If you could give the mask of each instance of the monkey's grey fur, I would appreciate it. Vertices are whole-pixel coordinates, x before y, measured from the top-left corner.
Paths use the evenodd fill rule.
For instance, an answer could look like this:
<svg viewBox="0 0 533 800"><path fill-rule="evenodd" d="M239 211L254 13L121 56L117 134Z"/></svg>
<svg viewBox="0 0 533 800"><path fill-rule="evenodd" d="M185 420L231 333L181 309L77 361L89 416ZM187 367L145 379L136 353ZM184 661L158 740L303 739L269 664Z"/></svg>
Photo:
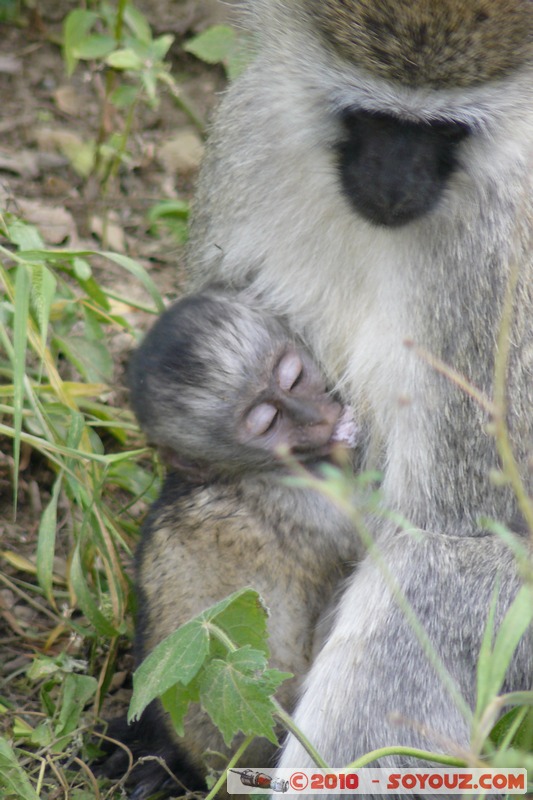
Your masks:
<svg viewBox="0 0 533 800"><path fill-rule="evenodd" d="M177 471L170 469L161 495L145 522L136 558L136 586L139 610L136 629L136 658L139 663L157 643L194 616L243 586L252 586L261 594L270 610L269 629L272 664L296 676L281 687L278 700L287 708L293 707L295 692L317 649L317 625L327 614L335 591L363 552L351 520L319 491L292 486L285 481L288 471L274 453L247 446L236 439L236 422L256 399L268 397L268 379L286 348L298 348L304 360L308 356L277 318L250 307L229 292L212 289L178 302L160 318L132 359L130 366L131 403L151 443L162 447L166 455L186 458ZM172 770L184 774L179 752L173 752L173 743L185 753L186 772L206 773L202 757L206 750L227 751L220 734L198 706L187 717L184 737L178 739L157 706L149 709L144 754L167 756ZM325 393L325 384L314 364L307 363L292 404L310 407L313 400L334 429L341 406ZM148 795L161 781L150 763L134 773L137 799ZM267 765L273 748L266 740L258 740L244 755L248 764ZM158 734L158 752L150 751L150 726L166 730L170 745ZM310 443L303 457L313 470L320 461ZM302 446L312 441L312 422L305 421Z"/></svg>
<svg viewBox="0 0 533 800"><path fill-rule="evenodd" d="M476 660L494 586L500 585L499 619L522 583L509 549L479 525L481 516L509 523L519 515L511 487L490 481L499 464L487 412L468 392L437 371L418 348L449 365L488 398L493 396L494 360L508 278L516 271L506 380L510 439L525 487L531 489L530 457L533 438L533 273L531 252L533 123L533 4L527 0L414 0L408 4L399 0L255 0L249 14L259 47L256 59L224 97L212 130L193 217L190 263L195 288L215 279L256 294L272 312L284 315L371 430L366 464L383 469L384 506L402 513L423 536L401 534L392 522L375 525L374 534L382 553L468 703L474 703ZM295 717L328 762L338 767L374 748L399 744L450 750L469 746L469 728L421 651L382 579L380 568L369 557L355 573L340 603L332 635L312 669ZM530 689L533 678L533 648L530 630L518 648L506 681L506 689ZM310 758L290 738L281 766L307 767ZM378 148L368 132L373 126L384 139Z"/></svg>

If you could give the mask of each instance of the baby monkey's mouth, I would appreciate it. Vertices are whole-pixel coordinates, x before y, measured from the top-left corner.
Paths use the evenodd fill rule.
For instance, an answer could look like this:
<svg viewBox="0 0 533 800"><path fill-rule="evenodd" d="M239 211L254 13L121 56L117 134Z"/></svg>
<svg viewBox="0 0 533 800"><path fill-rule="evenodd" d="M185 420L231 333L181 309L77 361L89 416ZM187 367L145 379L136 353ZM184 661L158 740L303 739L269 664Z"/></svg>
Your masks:
<svg viewBox="0 0 533 800"><path fill-rule="evenodd" d="M338 404L340 410L337 418L331 425L329 438L320 446L318 446L308 453L303 460L308 461L328 461L332 463L344 463L348 455L348 451L354 450L358 446L360 439L360 428L355 422L353 410L351 406L342 406Z"/></svg>
<svg viewBox="0 0 533 800"><path fill-rule="evenodd" d="M351 461L351 451L356 449L360 441L360 429L355 421L352 406L344 406L337 404L339 410L337 420L331 422L329 435L322 445L316 447L304 454L298 454L298 458L309 464L317 464L325 462L342 466Z"/></svg>
<svg viewBox="0 0 533 800"><path fill-rule="evenodd" d="M334 426L331 438L330 443L334 445L341 445L351 449L356 447L358 439L359 429L355 421L353 408L347 405L343 407L338 419Z"/></svg>
<svg viewBox="0 0 533 800"><path fill-rule="evenodd" d="M323 461L344 462L348 456L349 452L357 448L360 438L359 426L355 423L353 409L327 397L325 401L319 398L310 411L307 407L308 420L302 420L303 424L294 430L300 435L297 441L289 446L283 444L274 451L282 461L291 456L302 462L308 463Z"/></svg>

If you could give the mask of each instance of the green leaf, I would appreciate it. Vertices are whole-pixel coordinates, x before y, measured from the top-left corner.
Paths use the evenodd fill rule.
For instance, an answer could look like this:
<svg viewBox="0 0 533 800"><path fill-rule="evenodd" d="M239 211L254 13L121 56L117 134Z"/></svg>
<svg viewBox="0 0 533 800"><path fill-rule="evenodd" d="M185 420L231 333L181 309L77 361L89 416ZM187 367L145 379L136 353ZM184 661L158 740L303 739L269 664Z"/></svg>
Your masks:
<svg viewBox="0 0 533 800"><path fill-rule="evenodd" d="M81 335L73 335L68 337L54 337L54 344L78 370L85 380L91 383L111 383L113 376L113 361L106 344L98 341L90 340Z"/></svg>
<svg viewBox="0 0 533 800"><path fill-rule="evenodd" d="M23 251L28 250L38 250L44 247L43 241L36 227L25 222L19 219L8 218L7 227L8 236L12 242L18 246L19 250Z"/></svg>
<svg viewBox="0 0 533 800"><path fill-rule="evenodd" d="M9 238L21 251L28 250L38 250L44 247L44 244L40 234L36 227L20 219L15 219L7 216L7 233Z"/></svg>
<svg viewBox="0 0 533 800"><path fill-rule="evenodd" d="M146 44L150 43L152 39L152 34L150 26L145 16L129 2L126 6L124 13L124 20L136 39Z"/></svg>
<svg viewBox="0 0 533 800"><path fill-rule="evenodd" d="M55 277L49 269L42 263L32 264L32 293L31 298L36 311L43 347L46 342L51 305L54 299L57 285Z"/></svg>
<svg viewBox="0 0 533 800"><path fill-rule="evenodd" d="M144 62L132 48L123 48L114 52L107 56L105 60L108 65L117 70L126 71L124 70L141 71L144 66Z"/></svg>
<svg viewBox="0 0 533 800"><path fill-rule="evenodd" d="M518 751L513 749L498 751L491 756L490 764L491 768L498 769L502 768L517 769L526 769L528 776L533 775L533 754L526 754L523 750ZM521 797L527 800L531 797L531 791L533 788L531 782L531 777L529 777L528 785L529 794L525 795L506 795L504 800L516 800Z"/></svg>
<svg viewBox="0 0 533 800"><path fill-rule="evenodd" d="M227 597L206 609L200 616L205 620L210 621L216 618L234 604L243 599L248 606L250 603L253 609L262 609L261 613L265 613L264 608L265 608L259 595L255 590L249 587L245 587L236 591Z"/></svg>
<svg viewBox="0 0 533 800"><path fill-rule="evenodd" d="M20 3L15 0L0 0L0 23L11 23L16 22L20 15L21 8Z"/></svg>
<svg viewBox="0 0 533 800"><path fill-rule="evenodd" d="M155 108L158 102L157 91L157 76L153 70L144 70L141 76L142 85L146 93L148 102Z"/></svg>
<svg viewBox="0 0 533 800"><path fill-rule="evenodd" d="M526 585L519 590L515 599L506 614L498 630L492 648L491 643L493 632L495 607L497 598L496 593L492 603L478 661L478 696L476 714L482 713L486 706L501 690L511 660L520 640L533 619L532 588Z"/></svg>
<svg viewBox="0 0 533 800"><path fill-rule="evenodd" d="M188 231L189 204L181 200L167 200L156 204L150 209L147 216L150 224L150 232L155 235L162 229L166 229L172 233L181 244L187 242Z"/></svg>
<svg viewBox="0 0 533 800"><path fill-rule="evenodd" d="M245 588L218 602L169 636L153 650L134 675L134 691L129 713L129 719L137 718L155 697L161 697L179 733L183 731L183 719L190 702L200 701L222 733L228 743L238 731L264 736L275 742L273 715L275 708L271 698L281 682L291 675L266 669L268 651L266 621L267 613L257 592L249 588Z"/></svg>
<svg viewBox="0 0 533 800"><path fill-rule="evenodd" d="M27 327L29 311L30 291L30 275L27 268L23 265L18 265L15 281L15 313L13 334L14 356L13 372L14 394L14 427L15 431L14 450L14 495L17 499L18 491L18 480L20 457L20 437L22 429L22 420L24 397L24 387L27 338Z"/></svg>
<svg viewBox="0 0 533 800"><path fill-rule="evenodd" d="M17 741L21 741L35 747L49 747L54 737L49 718L40 723L34 728L26 724L18 718L13 725L13 738Z"/></svg>
<svg viewBox="0 0 533 800"><path fill-rule="evenodd" d="M91 299L95 301L98 306L106 312L110 312L110 303L104 291L94 278L90 277L87 281L78 277L78 282L80 286L87 294ZM86 318L92 314L94 318L94 313L91 309L85 308L84 313ZM101 317L99 321L101 326Z"/></svg>
<svg viewBox="0 0 533 800"><path fill-rule="evenodd" d="M98 17L94 12L82 9L75 9L68 14L65 20L63 28L63 51L67 69L67 74L71 76L76 67L78 60L75 54L75 49L84 39Z"/></svg>
<svg viewBox="0 0 533 800"><path fill-rule="evenodd" d="M275 679L271 675L264 685L261 681L261 675L266 667L266 659L264 653L247 646L227 655L225 660L215 659L207 666L200 682L200 697L202 705L222 733L225 743L229 746L235 735L240 731L247 735L255 735L264 736L276 745L278 741L273 729L275 724L273 716L275 709L271 699L272 689ZM280 676L279 683L285 678Z"/></svg>
<svg viewBox="0 0 533 800"><path fill-rule="evenodd" d="M94 790L77 789L75 788L71 790L69 800L95 800L95 795ZM99 756L101 756L101 752L95 747L94 752L91 757L91 751L89 746L87 752L90 760L94 760Z"/></svg>
<svg viewBox="0 0 533 800"><path fill-rule="evenodd" d="M39 583L51 605L55 605L52 588L53 584L53 568L57 522L57 505L63 477L62 471L58 476L54 484L51 498L42 515L39 527L37 550L37 577Z"/></svg>
<svg viewBox="0 0 533 800"><path fill-rule="evenodd" d="M122 85L113 91L110 96L110 102L117 108L124 109L129 108L133 105L137 98L139 91L136 86Z"/></svg>
<svg viewBox="0 0 533 800"><path fill-rule="evenodd" d="M122 463L117 466L111 465L106 474L108 482L124 489L129 492L136 498L143 498L146 502L153 503L157 498L160 490L161 484L156 475L151 471L145 469L131 460Z"/></svg>
<svg viewBox="0 0 533 800"><path fill-rule="evenodd" d="M254 38L249 34L242 31L237 31L228 26L216 25L188 41L184 49L209 64L221 63L224 67L229 80L233 80L241 74L251 61L255 46Z"/></svg>
<svg viewBox="0 0 533 800"><path fill-rule="evenodd" d="M55 734L59 739L54 745L54 752L61 752L70 742L70 735L78 726L84 707L95 695L98 688L98 681L90 676L71 673L65 677L62 690L62 701L58 721L55 727Z"/></svg>
<svg viewBox="0 0 533 800"><path fill-rule="evenodd" d="M73 266L74 276L80 281L87 281L91 279L92 275L92 270L90 264L84 259L77 257L73 258Z"/></svg>
<svg viewBox="0 0 533 800"><path fill-rule="evenodd" d="M96 34L86 36L86 37L78 42L72 49L72 55L77 60L91 60L103 58L112 52L116 46L116 40L111 36Z"/></svg>
<svg viewBox="0 0 533 800"><path fill-rule="evenodd" d="M84 142L80 145L79 143L73 144L66 140L62 146L63 153L69 160L72 167L80 177L86 178L90 175L95 165L96 151L96 145L94 140L89 140Z"/></svg>
<svg viewBox="0 0 533 800"><path fill-rule="evenodd" d="M143 266L138 262L126 256L109 251L105 251L100 254L118 264L131 273L142 283L154 302L158 312L161 313L165 308L162 298L155 284Z"/></svg>
<svg viewBox="0 0 533 800"><path fill-rule="evenodd" d="M191 702L199 702L200 696L198 682L195 677L187 686L177 683L161 695L161 701L165 710L169 713L174 727L178 735L184 735L184 719Z"/></svg>
<svg viewBox="0 0 533 800"><path fill-rule="evenodd" d="M78 447L85 429L85 420L82 414L72 409L68 409L66 414L67 432L66 442L65 443L68 448L76 449Z"/></svg>
<svg viewBox="0 0 533 800"><path fill-rule="evenodd" d="M55 678L65 673L84 671L88 668L85 660L73 658L64 652L62 652L57 655L52 657L41 654L37 654L25 672L30 681L36 682L51 678ZM52 681L48 682L52 685Z"/></svg>
<svg viewBox="0 0 533 800"><path fill-rule="evenodd" d="M80 607L94 627L99 635L110 638L118 636L119 632L99 609L94 599L86 582L81 556L79 542L75 548L73 555L70 572L71 584Z"/></svg>
<svg viewBox="0 0 533 800"><path fill-rule="evenodd" d="M57 683L60 682L59 674L57 679L48 680L40 687L40 697L42 706L49 719L44 722L51 721L55 716L57 705ZM51 728L47 725L48 734L49 734L51 738L52 732Z"/></svg>
<svg viewBox="0 0 533 800"><path fill-rule="evenodd" d="M512 746L515 749L533 753L533 708L517 707L509 711L501 717L491 731L490 736L491 741L499 748Z"/></svg>
<svg viewBox="0 0 533 800"><path fill-rule="evenodd" d="M154 205L149 211L147 215L148 221L152 224L161 218L168 217L176 217L180 219L187 220L189 216L190 207L188 202L181 200L164 200Z"/></svg>
<svg viewBox="0 0 533 800"><path fill-rule="evenodd" d="M268 638L267 623L268 612L259 594L251 588L245 588L234 593L230 597L207 610L204 614L205 619L215 624L222 629L237 647L249 645L253 648L261 651L268 656L269 652L267 642Z"/></svg>
<svg viewBox="0 0 533 800"><path fill-rule="evenodd" d="M4 797L12 797L21 800L39 800L39 796L32 786L25 771L18 762L16 755L12 748L4 737L0 737L0 786L3 786Z"/></svg>
<svg viewBox="0 0 533 800"><path fill-rule="evenodd" d="M158 37L154 40L149 49L153 61L163 61L167 54L174 40L174 36L167 34Z"/></svg>
<svg viewBox="0 0 533 800"><path fill-rule="evenodd" d="M177 242L181 245L185 244L188 240L189 230L188 224L182 220L165 217L160 224L151 229L151 233L155 235L161 231L158 229L167 229L170 234L174 237Z"/></svg>
<svg viewBox="0 0 533 800"><path fill-rule="evenodd" d="M153 699L162 695L176 683L187 685L196 675L202 666L209 650L209 636L201 618L196 618L181 627L156 646L135 672L133 678L134 690L128 714L128 721L136 719Z"/></svg>
<svg viewBox="0 0 533 800"><path fill-rule="evenodd" d="M211 64L217 64L223 62L234 49L236 40L236 34L234 29L229 26L223 25L215 25L191 39L185 44L184 49L206 63Z"/></svg>

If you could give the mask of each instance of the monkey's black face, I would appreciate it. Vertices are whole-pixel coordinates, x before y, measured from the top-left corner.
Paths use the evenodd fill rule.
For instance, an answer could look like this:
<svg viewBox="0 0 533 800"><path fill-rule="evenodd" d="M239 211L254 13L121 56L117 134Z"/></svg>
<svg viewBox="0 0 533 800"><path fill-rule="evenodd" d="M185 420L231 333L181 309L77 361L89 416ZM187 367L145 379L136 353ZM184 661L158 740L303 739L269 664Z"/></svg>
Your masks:
<svg viewBox="0 0 533 800"><path fill-rule="evenodd" d="M460 123L418 123L403 121L389 115L358 111L346 111L342 118L345 137L338 147L338 166L343 191L359 214L374 224L389 227L401 226L422 216L435 207L456 164L458 146L469 134L468 128Z"/></svg>

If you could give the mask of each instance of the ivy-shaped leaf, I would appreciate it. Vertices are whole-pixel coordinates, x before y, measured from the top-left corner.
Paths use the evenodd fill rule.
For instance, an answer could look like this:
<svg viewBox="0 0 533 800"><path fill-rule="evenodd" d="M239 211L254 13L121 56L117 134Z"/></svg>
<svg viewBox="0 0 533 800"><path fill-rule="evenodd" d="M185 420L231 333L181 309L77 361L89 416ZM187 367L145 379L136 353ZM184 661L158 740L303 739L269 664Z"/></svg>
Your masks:
<svg viewBox="0 0 533 800"><path fill-rule="evenodd" d="M196 675L203 664L209 649L209 635L203 624L201 619L197 618L183 626L162 641L149 655L135 672L133 678L134 690L128 716L129 721L137 718L151 701L165 693L176 683L187 685Z"/></svg>
<svg viewBox="0 0 533 800"><path fill-rule="evenodd" d="M273 691L288 675L272 670L266 671L266 659L264 653L247 646L227 655L225 660L215 659L206 668L200 683L200 697L201 703L221 732L226 744L230 745L235 735L241 730L246 736L252 734L265 737L277 745L277 740L274 730L274 721L273 716L275 708L271 698ZM261 680L266 675L267 681Z"/></svg>

